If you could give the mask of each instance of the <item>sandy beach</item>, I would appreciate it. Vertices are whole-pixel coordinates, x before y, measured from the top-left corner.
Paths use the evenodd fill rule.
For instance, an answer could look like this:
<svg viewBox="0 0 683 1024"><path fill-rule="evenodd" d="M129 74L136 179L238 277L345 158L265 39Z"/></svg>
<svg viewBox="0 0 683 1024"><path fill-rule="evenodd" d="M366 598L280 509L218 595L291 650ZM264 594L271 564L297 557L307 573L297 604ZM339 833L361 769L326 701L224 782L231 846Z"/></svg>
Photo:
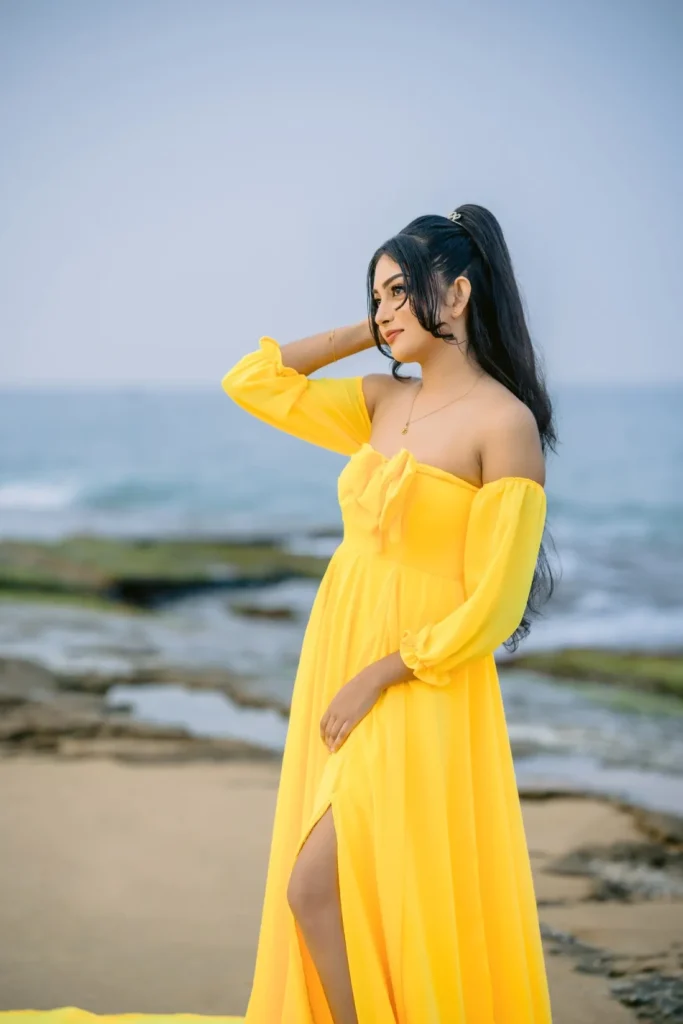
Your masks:
<svg viewBox="0 0 683 1024"><path fill-rule="evenodd" d="M0 904L3 908L3 937L0 956L0 1011L75 1006L97 1013L244 1013L250 989L280 763L241 762L138 765L103 759L56 760L38 756L15 756L0 760ZM683 960L683 893L676 893L677 875L660 871L659 894L652 870L648 876L650 892L634 867L621 874L622 891L609 900L604 881L617 878L606 852L602 866L582 873L556 874L550 867L590 843L612 851L651 840L634 814L596 799L559 796L524 800L524 815L544 933L555 1024L619 1024L637 1019L618 996L646 1007L643 984L680 974ZM654 1015L646 1020L681 1019Z"/></svg>

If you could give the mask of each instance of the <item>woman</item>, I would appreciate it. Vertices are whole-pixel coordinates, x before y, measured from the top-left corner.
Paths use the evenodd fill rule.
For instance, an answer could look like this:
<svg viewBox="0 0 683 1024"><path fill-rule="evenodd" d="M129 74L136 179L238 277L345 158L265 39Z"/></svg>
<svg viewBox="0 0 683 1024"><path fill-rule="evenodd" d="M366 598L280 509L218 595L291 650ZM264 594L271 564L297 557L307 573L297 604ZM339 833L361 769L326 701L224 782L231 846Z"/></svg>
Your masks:
<svg viewBox="0 0 683 1024"><path fill-rule="evenodd" d="M225 375L222 387L239 406L278 429L350 457L337 482L345 533L319 587L304 638L293 694L278 795L257 957L246 1024L548 1024L551 1015L530 865L493 652L502 643L515 650L542 590L552 591L552 578L541 542L546 513L544 454L556 442L551 405L534 355L506 243L495 216L480 206L466 204L449 216L420 216L375 252L367 274L371 320L283 345L266 336ZM374 345L392 358L391 374L309 379L314 370ZM404 362L420 362L421 378L398 375Z"/></svg>

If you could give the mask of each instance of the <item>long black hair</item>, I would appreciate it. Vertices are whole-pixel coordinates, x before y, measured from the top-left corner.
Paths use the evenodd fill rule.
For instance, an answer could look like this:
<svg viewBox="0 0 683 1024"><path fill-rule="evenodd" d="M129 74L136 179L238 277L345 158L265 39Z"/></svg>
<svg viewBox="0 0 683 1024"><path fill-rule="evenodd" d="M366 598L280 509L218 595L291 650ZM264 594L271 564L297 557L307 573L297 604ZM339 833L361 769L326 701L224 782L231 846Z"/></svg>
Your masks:
<svg viewBox="0 0 683 1024"><path fill-rule="evenodd" d="M458 219L435 215L419 216L375 251L369 265L367 279L369 326L378 350L392 360L391 373L398 380L409 380L397 374L402 363L392 357L375 321L377 303L373 295L376 264L384 253L399 265L404 275L406 300L421 326L442 342L449 343L456 341L439 316L446 289L459 276L466 276L472 285L466 312L468 350L484 371L504 385L532 411L538 427L543 453L555 450L558 441L551 403L538 357L533 348L509 251L498 221L488 209L475 204L466 204L457 208ZM530 616L540 613L540 601L549 599L554 589L554 579L545 548L542 542L524 615L518 627L503 646L513 653L530 631Z"/></svg>

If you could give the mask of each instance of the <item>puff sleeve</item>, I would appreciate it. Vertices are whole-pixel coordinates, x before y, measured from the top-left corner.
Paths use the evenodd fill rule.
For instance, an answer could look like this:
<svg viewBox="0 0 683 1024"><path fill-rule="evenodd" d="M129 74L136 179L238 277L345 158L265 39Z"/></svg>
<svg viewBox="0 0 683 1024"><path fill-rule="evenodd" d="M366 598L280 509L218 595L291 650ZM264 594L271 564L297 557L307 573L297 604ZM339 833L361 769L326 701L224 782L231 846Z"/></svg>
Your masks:
<svg viewBox="0 0 683 1024"><path fill-rule="evenodd" d="M272 337L262 336L257 349L244 355L222 378L222 388L234 402L255 417L276 428L314 444L347 455L354 454L370 437L371 423L362 391L362 377L334 378L311 378L283 364L280 346Z"/></svg>
<svg viewBox="0 0 683 1024"><path fill-rule="evenodd" d="M492 654L518 627L524 614L539 553L546 516L546 495L542 486L534 480L521 477L504 477L485 484L473 497L466 531L463 574L466 600L445 617L415 630L402 630L399 651L401 658L421 681L442 687L451 681L452 673L471 660Z"/></svg>

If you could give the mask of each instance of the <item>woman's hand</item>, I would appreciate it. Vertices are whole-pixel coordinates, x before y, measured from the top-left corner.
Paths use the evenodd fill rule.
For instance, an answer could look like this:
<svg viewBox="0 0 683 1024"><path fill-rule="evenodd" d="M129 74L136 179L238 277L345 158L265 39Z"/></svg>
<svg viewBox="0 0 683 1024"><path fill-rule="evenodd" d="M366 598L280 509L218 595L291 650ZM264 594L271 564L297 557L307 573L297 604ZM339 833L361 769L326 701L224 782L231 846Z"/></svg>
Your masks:
<svg viewBox="0 0 683 1024"><path fill-rule="evenodd" d="M341 688L334 696L320 722L320 735L332 753L338 750L354 727L360 722L371 709L379 698L384 688L376 668L377 662L362 670Z"/></svg>
<svg viewBox="0 0 683 1024"><path fill-rule="evenodd" d="M389 686L415 679L414 672L404 664L398 651L389 654L372 663L363 669L340 689L332 700L321 720L320 727L321 737L333 753L338 749L352 730L372 708L383 692Z"/></svg>

